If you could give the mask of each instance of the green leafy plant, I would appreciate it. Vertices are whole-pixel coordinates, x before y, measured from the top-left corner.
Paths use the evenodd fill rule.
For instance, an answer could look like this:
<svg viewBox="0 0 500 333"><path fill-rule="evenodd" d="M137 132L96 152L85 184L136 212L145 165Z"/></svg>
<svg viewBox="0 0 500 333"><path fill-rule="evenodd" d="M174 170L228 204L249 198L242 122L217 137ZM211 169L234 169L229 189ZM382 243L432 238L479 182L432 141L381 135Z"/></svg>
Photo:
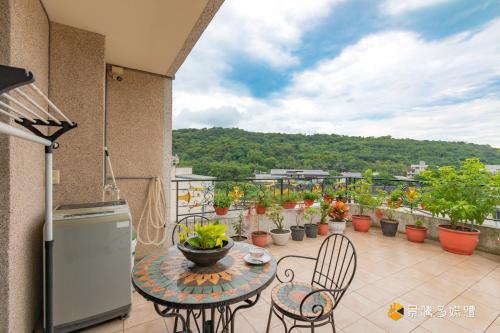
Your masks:
<svg viewBox="0 0 500 333"><path fill-rule="evenodd" d="M270 207L272 204L272 200L269 191L263 190L261 191L259 191L257 198L257 204L261 207Z"/></svg>
<svg viewBox="0 0 500 333"><path fill-rule="evenodd" d="M292 191L285 194L283 194L283 196L278 197L278 199L277 201L283 204L284 203L288 203L297 202L299 198L299 196L296 192Z"/></svg>
<svg viewBox="0 0 500 333"><path fill-rule="evenodd" d="M330 187L326 187L323 191L323 195L328 197L330 198L334 198L335 194L335 193L334 189Z"/></svg>
<svg viewBox="0 0 500 333"><path fill-rule="evenodd" d="M383 213L387 218L389 220L394 220L395 210L401 206L403 193L402 189L398 188L396 188L391 192L387 195L386 202L386 207L384 212Z"/></svg>
<svg viewBox="0 0 500 333"><path fill-rule="evenodd" d="M363 175L363 178L355 183L351 184L349 190L356 203L359 204L360 216L364 214L366 208L373 210L383 202L383 191L377 191L374 195L373 190L373 180L372 176L373 174L371 169L367 169Z"/></svg>
<svg viewBox="0 0 500 333"><path fill-rule="evenodd" d="M320 219L319 223L322 224L327 224L327 217L330 211L331 207L331 205L323 200L321 200L320 203Z"/></svg>
<svg viewBox="0 0 500 333"><path fill-rule="evenodd" d="M188 237L192 232L190 228L181 224L182 230L179 234L180 242L186 242L193 247L199 249L211 249L224 246L224 241L228 240L226 233L227 226L222 224L221 225L219 221L215 221L206 225L195 224L194 230L196 235L192 237Z"/></svg>
<svg viewBox="0 0 500 333"><path fill-rule="evenodd" d="M414 224L415 226L415 227L419 228L423 228L423 221L421 219L417 219Z"/></svg>
<svg viewBox="0 0 500 333"><path fill-rule="evenodd" d="M500 205L500 175L493 176L485 167L478 158L467 158L458 169L450 166L444 166L436 170L425 171L421 174L425 185L423 197L423 201L427 210L436 215L449 218L453 229L469 230L468 223L471 227L474 225L481 225L489 214L494 212L495 206Z"/></svg>
<svg viewBox="0 0 500 333"><path fill-rule="evenodd" d="M231 206L231 199L227 194L226 192L222 190L219 190L215 192L214 199L214 206L218 207L219 208L227 208Z"/></svg>
<svg viewBox="0 0 500 333"><path fill-rule="evenodd" d="M320 196L316 193L311 191L303 191L302 194L302 199L305 200L317 200L319 197Z"/></svg>
<svg viewBox="0 0 500 333"><path fill-rule="evenodd" d="M240 239L243 235L243 230L244 226L243 219L243 214L240 210L238 217L238 219L233 221L232 224L233 228L235 231L236 236L240 237Z"/></svg>
<svg viewBox="0 0 500 333"><path fill-rule="evenodd" d="M275 204L272 204L266 214L269 219L273 222L277 229L281 231L285 229L284 221L284 217L282 213L283 212L283 208L279 205Z"/></svg>
<svg viewBox="0 0 500 333"><path fill-rule="evenodd" d="M312 207L310 207L306 209L304 213L304 219L309 221L308 222L311 224L313 223L313 220L316 214L318 214L319 211L318 208Z"/></svg>
<svg viewBox="0 0 500 333"><path fill-rule="evenodd" d="M410 208L410 210L413 214L413 210L417 207L421 200L421 195L417 189L416 187L408 187L408 189L404 192L403 199L403 203Z"/></svg>

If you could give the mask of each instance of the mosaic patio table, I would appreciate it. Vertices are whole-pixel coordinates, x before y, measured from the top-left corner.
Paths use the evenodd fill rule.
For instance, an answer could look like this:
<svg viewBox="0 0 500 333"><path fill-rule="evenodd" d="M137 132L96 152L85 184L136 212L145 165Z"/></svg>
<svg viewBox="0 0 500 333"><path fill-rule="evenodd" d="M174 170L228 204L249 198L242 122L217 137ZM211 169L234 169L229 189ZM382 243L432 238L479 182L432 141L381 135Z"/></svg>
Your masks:
<svg viewBox="0 0 500 333"><path fill-rule="evenodd" d="M252 246L249 244L236 242L227 255L214 266L206 267L200 267L187 260L175 246L171 247L164 254L148 256L134 266L132 277L133 285L137 292L147 299L153 302L156 312L163 317L175 317L174 331L179 323L182 324L183 330L191 331L195 329L199 332L234 332L235 320L235 315L238 310L251 307L257 303L260 297L260 293L272 282L276 274L276 260L272 257L271 261L262 265L252 265L245 262L244 257L249 251Z"/></svg>

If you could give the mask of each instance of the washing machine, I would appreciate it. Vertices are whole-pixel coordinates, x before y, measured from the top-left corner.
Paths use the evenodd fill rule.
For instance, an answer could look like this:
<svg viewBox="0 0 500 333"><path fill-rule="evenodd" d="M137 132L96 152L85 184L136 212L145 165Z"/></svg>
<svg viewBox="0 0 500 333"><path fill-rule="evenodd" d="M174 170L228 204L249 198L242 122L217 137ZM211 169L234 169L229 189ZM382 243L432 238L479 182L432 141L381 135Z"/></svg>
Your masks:
<svg viewBox="0 0 500 333"><path fill-rule="evenodd" d="M118 317L126 317L130 311L132 299L131 275L131 242L132 220L128 204L124 199L118 201L62 205L56 208L53 213L53 235L54 239L53 262L54 324L55 332L73 332Z"/></svg>

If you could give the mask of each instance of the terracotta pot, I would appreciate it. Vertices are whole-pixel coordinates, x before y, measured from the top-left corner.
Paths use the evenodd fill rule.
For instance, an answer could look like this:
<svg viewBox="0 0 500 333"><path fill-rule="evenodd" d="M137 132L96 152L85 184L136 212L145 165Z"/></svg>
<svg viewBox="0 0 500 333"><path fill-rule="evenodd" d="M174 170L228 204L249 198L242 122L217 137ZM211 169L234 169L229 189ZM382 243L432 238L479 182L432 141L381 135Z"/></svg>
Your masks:
<svg viewBox="0 0 500 333"><path fill-rule="evenodd" d="M409 241L413 242L422 243L424 242L427 235L427 228L423 227L417 227L414 225L406 225L405 227L407 238Z"/></svg>
<svg viewBox="0 0 500 333"><path fill-rule="evenodd" d="M319 228L318 233L320 235L328 235L329 230L329 226L326 222L325 224L319 224Z"/></svg>
<svg viewBox="0 0 500 333"><path fill-rule="evenodd" d="M352 220L353 226L355 231L364 232L368 232L369 229L372 223L371 217L366 215L352 215Z"/></svg>
<svg viewBox="0 0 500 333"><path fill-rule="evenodd" d="M259 206L257 203L256 208L256 212L258 215L262 215L266 213L267 207L265 207Z"/></svg>
<svg viewBox="0 0 500 333"><path fill-rule="evenodd" d="M296 202L286 202L288 203L283 203L282 206L284 209L291 209L295 208L296 204Z"/></svg>
<svg viewBox="0 0 500 333"><path fill-rule="evenodd" d="M219 208L221 207L214 206L214 208L216 215L221 216L223 216L227 214L229 209L229 207L223 208Z"/></svg>
<svg viewBox="0 0 500 333"><path fill-rule="evenodd" d="M480 231L476 229L471 229L470 231L460 230L451 229L451 225L438 225L438 232L439 238L442 248L446 251L457 254L466 255L472 255L479 242L479 237Z"/></svg>
<svg viewBox="0 0 500 333"><path fill-rule="evenodd" d="M333 198L325 194L324 196L323 194L323 199L325 203L330 204L332 203L333 199Z"/></svg>
<svg viewBox="0 0 500 333"><path fill-rule="evenodd" d="M304 199L304 203L306 207L310 207L314 204L314 200L310 199Z"/></svg>
<svg viewBox="0 0 500 333"><path fill-rule="evenodd" d="M257 246L261 247L265 247L267 245L268 239L268 233L264 231L253 231L251 235L252 239L252 243Z"/></svg>

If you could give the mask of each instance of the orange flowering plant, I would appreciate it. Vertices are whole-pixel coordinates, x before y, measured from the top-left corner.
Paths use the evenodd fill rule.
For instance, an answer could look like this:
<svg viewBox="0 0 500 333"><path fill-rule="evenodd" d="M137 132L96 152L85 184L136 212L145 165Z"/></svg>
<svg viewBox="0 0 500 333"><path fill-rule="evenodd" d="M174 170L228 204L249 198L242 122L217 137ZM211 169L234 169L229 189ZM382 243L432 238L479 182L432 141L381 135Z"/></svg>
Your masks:
<svg viewBox="0 0 500 333"><path fill-rule="evenodd" d="M329 212L329 216L335 221L342 221L348 218L349 216L348 211L349 213L349 206L345 203L341 201L336 201L336 202L332 204Z"/></svg>

